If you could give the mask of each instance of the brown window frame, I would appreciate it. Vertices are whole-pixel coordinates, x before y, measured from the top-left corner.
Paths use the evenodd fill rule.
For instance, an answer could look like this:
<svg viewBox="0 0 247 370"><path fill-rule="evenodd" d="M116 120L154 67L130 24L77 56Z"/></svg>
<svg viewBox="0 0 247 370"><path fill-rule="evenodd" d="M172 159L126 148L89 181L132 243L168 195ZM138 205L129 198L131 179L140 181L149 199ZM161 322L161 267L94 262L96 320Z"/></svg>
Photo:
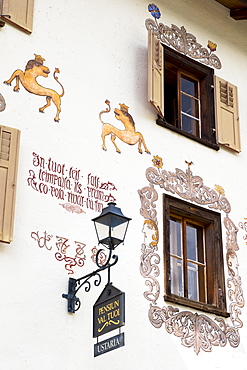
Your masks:
<svg viewBox="0 0 247 370"><path fill-rule="evenodd" d="M225 317L229 317L226 307L226 295L225 288L224 267L221 226L221 217L219 213L201 207L165 194L163 199L164 215L164 258L165 280L164 284L165 288L164 299L167 301L197 309ZM170 262L170 219L171 215L190 220L192 224L202 225L204 227L205 247L206 277L205 302L194 300L171 293Z"/></svg>
<svg viewBox="0 0 247 370"><path fill-rule="evenodd" d="M219 146L216 142L215 114L214 105L214 70L211 68L173 50L168 47L163 45L164 61L164 106L166 106L166 94L169 94L169 89L166 88L166 83L165 74L166 64L168 63L172 65L182 74L190 76L199 82L200 96L200 134L197 136L182 130L179 123L178 127L173 123L166 119L166 109L164 109L165 113L163 118L159 117L156 122L159 125L181 134L187 137L210 147L216 150L219 150ZM176 87L179 90L179 86ZM179 91L178 92L178 98L179 96Z"/></svg>

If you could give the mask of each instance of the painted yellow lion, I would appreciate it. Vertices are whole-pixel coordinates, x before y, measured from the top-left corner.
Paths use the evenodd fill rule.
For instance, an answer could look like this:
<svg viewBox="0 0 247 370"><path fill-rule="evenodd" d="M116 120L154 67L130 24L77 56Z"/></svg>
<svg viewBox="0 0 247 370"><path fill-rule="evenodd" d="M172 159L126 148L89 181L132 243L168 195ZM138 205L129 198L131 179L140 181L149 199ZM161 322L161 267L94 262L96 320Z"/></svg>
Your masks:
<svg viewBox="0 0 247 370"><path fill-rule="evenodd" d="M111 140L115 147L117 152L122 153L118 147L115 142L116 137L117 137L124 142L130 145L134 145L138 142L138 149L139 153L143 154L142 144L146 153L151 154L147 147L143 136L140 132L136 132L135 127L135 123L132 117L128 112L128 107L124 104L120 104L120 109L115 108L114 111L116 119L120 120L123 124L126 130L121 130L108 123L103 122L101 118L102 114L105 113L110 112L111 109L109 100L104 101L109 107L99 113L99 117L102 124L103 124L101 137L102 137L103 144L102 146L103 150L107 150L105 143L105 138L107 135L111 135Z"/></svg>
<svg viewBox="0 0 247 370"><path fill-rule="evenodd" d="M29 60L26 66L25 71L19 70L14 71L10 79L3 82L9 86L13 80L16 79L16 84L13 90L17 93L20 89L20 82L27 91L31 93L36 95L45 96L47 104L40 108L39 107L39 112L44 113L44 109L51 105L51 100L55 105L57 109L56 115L54 119L57 123L59 120L59 115L61 111L61 98L64 94L64 89L62 85L58 80L56 73L60 72L58 68L56 68L53 74L54 79L57 81L62 88L62 92L60 95L54 90L41 86L36 80L38 76L48 77L50 72L49 68L43 65L43 63L46 60L39 55L34 54L36 59Z"/></svg>

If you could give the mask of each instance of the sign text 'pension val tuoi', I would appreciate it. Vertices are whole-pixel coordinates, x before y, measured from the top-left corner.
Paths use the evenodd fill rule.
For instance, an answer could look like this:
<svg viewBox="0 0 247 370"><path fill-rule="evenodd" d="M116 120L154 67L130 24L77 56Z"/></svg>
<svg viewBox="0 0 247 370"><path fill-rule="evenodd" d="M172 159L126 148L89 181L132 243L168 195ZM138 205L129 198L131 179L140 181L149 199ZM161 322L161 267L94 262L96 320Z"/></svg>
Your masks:
<svg viewBox="0 0 247 370"><path fill-rule="evenodd" d="M97 337L115 329L119 328L125 324L125 294L118 289L114 287L110 282L104 289L98 299L95 303L93 309L93 337Z"/></svg>

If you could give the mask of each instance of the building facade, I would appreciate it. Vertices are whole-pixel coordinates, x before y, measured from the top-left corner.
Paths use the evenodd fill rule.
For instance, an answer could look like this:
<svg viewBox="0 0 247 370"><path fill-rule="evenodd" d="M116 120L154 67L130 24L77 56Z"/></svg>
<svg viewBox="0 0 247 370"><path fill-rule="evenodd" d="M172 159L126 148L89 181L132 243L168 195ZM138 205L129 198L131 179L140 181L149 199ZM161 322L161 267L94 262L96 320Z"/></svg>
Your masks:
<svg viewBox="0 0 247 370"><path fill-rule="evenodd" d="M245 369L247 344L245 296L247 277L245 266L247 250L247 206L245 200L247 181L245 174L247 127L246 85L247 75L247 5L245 1L160 0L159 4L144 1L94 0L52 2L45 0L26 1L2 0L0 11L1 66L0 109L0 194L1 360L2 369L148 369ZM76 292L75 313L69 311L68 281L86 276L106 264L109 252L98 244L93 221L111 203L115 203L130 220L124 244L120 244L114 252L118 257L109 277L106 269L100 273L101 284L97 273ZM114 299L109 301L110 290Z"/></svg>

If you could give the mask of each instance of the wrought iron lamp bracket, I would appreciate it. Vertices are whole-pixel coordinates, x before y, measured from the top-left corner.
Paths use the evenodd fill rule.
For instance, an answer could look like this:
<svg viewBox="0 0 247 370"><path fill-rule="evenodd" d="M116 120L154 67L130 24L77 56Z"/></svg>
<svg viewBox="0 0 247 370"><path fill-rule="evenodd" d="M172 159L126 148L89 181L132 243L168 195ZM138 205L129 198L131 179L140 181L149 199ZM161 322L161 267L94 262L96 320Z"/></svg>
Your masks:
<svg viewBox="0 0 247 370"><path fill-rule="evenodd" d="M110 249L109 255L107 260L105 264L101 265L99 262L99 255L102 250L101 248L96 255L96 265L100 268L82 277L77 279L69 278L68 289L68 294L62 294L62 297L68 300L68 307L67 305L68 312L73 313L79 309L81 305L80 299L76 295L80 288L85 285L85 292L89 292L91 288L91 284L89 280L93 277L95 277L94 284L95 286L99 286L101 282L101 277L100 273L104 270L108 269L108 285L110 282L110 268L115 265L118 261L118 255L112 255L112 249ZM111 257L114 261L110 263Z"/></svg>

